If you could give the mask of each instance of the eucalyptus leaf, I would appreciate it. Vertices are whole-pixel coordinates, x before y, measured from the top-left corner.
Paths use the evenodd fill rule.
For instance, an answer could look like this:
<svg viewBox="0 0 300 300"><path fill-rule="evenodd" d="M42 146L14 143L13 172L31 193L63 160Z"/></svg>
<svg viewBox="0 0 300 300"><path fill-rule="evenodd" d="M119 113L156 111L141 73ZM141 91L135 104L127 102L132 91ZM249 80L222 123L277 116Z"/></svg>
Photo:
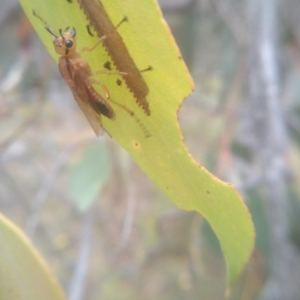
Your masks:
<svg viewBox="0 0 300 300"><path fill-rule="evenodd" d="M105 85L110 94L111 99L130 109L133 113L111 102L116 115L115 120L102 118L104 128L128 152L147 175L179 208L189 211L197 211L205 217L218 237L227 265L227 285L232 284L248 260L252 251L254 239L254 229L251 217L245 204L233 186L221 181L195 162L184 145L177 118L177 113L184 99L193 91L194 85L168 27L165 22L158 5L155 0L102 0L80 0L87 4L84 12L77 1L55 0L20 0L23 7L34 27L53 58L58 62L59 56L55 53L50 34L44 28L44 24L31 13L33 9L57 32L71 25L77 29L77 49L94 46L100 37L95 25L91 26L92 35L88 33L86 25L98 21L87 19L87 10L91 10L101 3L107 14L97 25L101 28L101 21L110 22L116 26L124 17L128 20L116 29L126 47L126 53L120 53L120 58L113 54L116 43L106 47L97 47L94 51L81 54L94 72L111 67L112 71L127 72L116 68L127 64L115 61L130 57L138 70L150 70L139 74L145 84L137 84L134 80L130 86L122 76L99 75L98 79ZM144 99L138 99L138 87L143 86ZM149 114L142 108L144 101L148 102ZM95 85L97 92L103 95L103 89Z"/></svg>

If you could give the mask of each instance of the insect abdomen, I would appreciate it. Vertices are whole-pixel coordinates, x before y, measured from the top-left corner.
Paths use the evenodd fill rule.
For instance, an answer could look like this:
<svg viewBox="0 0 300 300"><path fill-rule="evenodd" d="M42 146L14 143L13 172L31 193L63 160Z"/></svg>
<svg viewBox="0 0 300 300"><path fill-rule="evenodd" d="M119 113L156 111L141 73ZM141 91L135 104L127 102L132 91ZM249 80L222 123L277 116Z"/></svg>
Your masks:
<svg viewBox="0 0 300 300"><path fill-rule="evenodd" d="M90 101L90 104L96 112L101 114L110 119L115 119L115 114L113 110L109 104L101 97L93 87L92 85L87 85L87 89Z"/></svg>

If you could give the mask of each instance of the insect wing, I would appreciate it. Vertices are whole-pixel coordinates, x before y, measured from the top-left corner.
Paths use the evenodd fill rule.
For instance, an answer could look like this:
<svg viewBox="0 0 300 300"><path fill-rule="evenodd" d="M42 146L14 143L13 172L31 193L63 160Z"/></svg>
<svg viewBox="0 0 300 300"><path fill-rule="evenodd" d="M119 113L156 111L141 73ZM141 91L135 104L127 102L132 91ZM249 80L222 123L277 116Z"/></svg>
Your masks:
<svg viewBox="0 0 300 300"><path fill-rule="evenodd" d="M104 129L102 125L101 119L101 115L96 113L93 108L88 104L90 103L85 102L82 100L81 99L75 90L71 88L73 95L77 103L83 112L88 121L93 129L96 135L99 136L104 134Z"/></svg>

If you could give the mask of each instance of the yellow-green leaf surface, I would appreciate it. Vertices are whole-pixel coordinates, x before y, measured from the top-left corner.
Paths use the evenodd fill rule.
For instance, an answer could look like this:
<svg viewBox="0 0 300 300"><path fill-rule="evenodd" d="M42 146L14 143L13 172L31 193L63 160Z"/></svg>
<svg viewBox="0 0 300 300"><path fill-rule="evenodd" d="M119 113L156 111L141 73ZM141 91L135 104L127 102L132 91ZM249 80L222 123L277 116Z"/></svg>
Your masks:
<svg viewBox="0 0 300 300"><path fill-rule="evenodd" d="M137 104L130 89L126 85L122 77L110 75L98 75L96 80L101 80L109 90L111 98L133 110L135 115L140 120L140 124L125 111L112 103L117 116L114 121L103 118L103 125L109 133L122 147L126 149L143 170L179 208L189 211L195 210L203 215L210 224L218 237L226 259L228 272L227 283L232 283L248 259L253 247L254 231L250 215L241 198L233 187L217 179L193 160L184 146L177 118L177 112L183 101L193 90L193 83L174 41L157 5L154 0L103 0L101 2L113 24L117 24L126 16L129 20L118 27L118 31L138 69L142 70L150 66L154 70L140 73L150 90L146 98L152 115L148 117ZM40 37L53 57L57 61L58 57L53 48L52 37L43 27L42 22L31 13L33 9L48 23L55 32L68 26L74 26L77 31L77 45L79 49L85 47L92 47L98 40L96 32L91 29L94 36L87 34L86 26L89 22L79 5L77 0L19 0ZM113 70L114 64L110 56L103 47L99 46L92 52L83 53L84 59L88 62L93 71L103 70L105 62L110 62ZM145 128L152 136L145 138ZM103 90L94 85L98 92L103 94ZM121 85L116 84L117 79L123 80Z"/></svg>
<svg viewBox="0 0 300 300"><path fill-rule="evenodd" d="M12 223L2 215L0 213L0 299L3 300L53 300L53 299L60 300L66 299L60 287L48 269L45 263L22 232Z"/></svg>

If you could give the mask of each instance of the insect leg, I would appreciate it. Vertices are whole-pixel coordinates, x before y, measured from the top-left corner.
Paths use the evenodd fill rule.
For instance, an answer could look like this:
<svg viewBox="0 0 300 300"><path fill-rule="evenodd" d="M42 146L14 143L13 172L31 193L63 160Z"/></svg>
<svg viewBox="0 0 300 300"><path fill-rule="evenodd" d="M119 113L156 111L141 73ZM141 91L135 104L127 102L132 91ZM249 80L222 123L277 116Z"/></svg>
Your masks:
<svg viewBox="0 0 300 300"><path fill-rule="evenodd" d="M90 73L93 74L90 76L100 75L98 74L113 75L125 75L125 76L129 74L126 72L113 71L105 70L100 70L98 71Z"/></svg>
<svg viewBox="0 0 300 300"><path fill-rule="evenodd" d="M115 30L117 30L123 23L128 21L128 17L125 16L115 27Z"/></svg>
<svg viewBox="0 0 300 300"><path fill-rule="evenodd" d="M128 18L125 16L115 27L114 29L117 30L123 23L128 21ZM93 37L94 36L92 32L91 31L91 24L87 24L89 25L86 25L86 28L89 35ZM113 31L108 34L109 35L111 34L115 31Z"/></svg>
<svg viewBox="0 0 300 300"><path fill-rule="evenodd" d="M151 133L149 132L147 128L135 114L135 113L124 105L115 101L112 99L111 99L108 91L104 84L102 82L89 78L88 77L89 83L94 84L100 85L103 89L106 95L107 100L112 103L123 109L126 112L133 118L143 132L145 138L147 138L151 137Z"/></svg>
<svg viewBox="0 0 300 300"><path fill-rule="evenodd" d="M99 44L103 43L103 41L108 37L105 35L101 37L96 44L92 47L85 47L83 48L79 51L77 52L80 54L84 52L92 52Z"/></svg>
<svg viewBox="0 0 300 300"><path fill-rule="evenodd" d="M148 66L147 68L140 70L140 73L151 71L153 70L153 67L152 66Z"/></svg>
<svg viewBox="0 0 300 300"><path fill-rule="evenodd" d="M97 85L101 86L101 87L103 90L105 94L106 99L109 99L110 97L110 96L109 92L106 86L100 81L90 78L88 78L89 83L93 84L97 84Z"/></svg>
<svg viewBox="0 0 300 300"><path fill-rule="evenodd" d="M100 71L93 72L92 71L90 76L93 76L101 74L110 75L128 75L128 73L124 72L114 71L102 70L98 70ZM90 78L89 77L89 81L92 83L100 85L103 89L105 93L107 99L111 98L108 90L103 83L94 79Z"/></svg>
<svg viewBox="0 0 300 300"><path fill-rule="evenodd" d="M90 24L86 25L86 29L87 29L89 35L93 37L94 36L92 32L91 31L90 25L88 25Z"/></svg>
<svg viewBox="0 0 300 300"><path fill-rule="evenodd" d="M115 101L111 99L109 99L109 102L111 102L118 106L128 113L135 121L138 125L142 131L144 135L145 138L149 138L151 137L151 133L149 132L147 128L135 114L135 113L124 105L120 104L120 103Z"/></svg>

